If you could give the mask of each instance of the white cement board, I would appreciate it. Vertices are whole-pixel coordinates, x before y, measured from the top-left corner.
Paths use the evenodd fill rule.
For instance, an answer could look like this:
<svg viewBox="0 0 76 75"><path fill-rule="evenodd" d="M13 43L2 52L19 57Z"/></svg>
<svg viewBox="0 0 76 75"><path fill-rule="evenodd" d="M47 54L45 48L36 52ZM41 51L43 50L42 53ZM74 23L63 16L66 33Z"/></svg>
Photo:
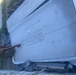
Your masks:
<svg viewBox="0 0 76 75"><path fill-rule="evenodd" d="M63 61L76 59L76 39L75 41L76 37L76 15L74 7L73 2L72 0L54 0L50 1L44 5L35 12L33 13L29 16L23 20L21 21L23 22L18 23L18 26L14 27L13 30L10 31L11 42L13 46L14 45L20 43L21 45L21 47L20 48L16 48L16 52L13 58L14 63L19 64L17 63L22 63L28 60L34 61L35 62L39 62L37 61L41 62L52 61L52 60L57 61ZM8 20L7 24L9 25L10 20Z"/></svg>

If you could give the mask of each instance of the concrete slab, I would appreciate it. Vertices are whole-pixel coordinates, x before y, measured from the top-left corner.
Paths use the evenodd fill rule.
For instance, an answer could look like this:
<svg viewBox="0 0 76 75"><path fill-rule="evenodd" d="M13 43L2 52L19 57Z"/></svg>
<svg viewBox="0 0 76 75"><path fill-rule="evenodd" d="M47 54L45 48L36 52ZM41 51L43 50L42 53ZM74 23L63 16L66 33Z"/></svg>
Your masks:
<svg viewBox="0 0 76 75"><path fill-rule="evenodd" d="M32 72L20 71L9 71L11 70L4 71L0 70L0 75L6 75L4 74L9 75L33 75L35 73L37 72ZM61 74L55 73L43 73L45 72L38 74L36 75L76 75L76 74L65 73Z"/></svg>

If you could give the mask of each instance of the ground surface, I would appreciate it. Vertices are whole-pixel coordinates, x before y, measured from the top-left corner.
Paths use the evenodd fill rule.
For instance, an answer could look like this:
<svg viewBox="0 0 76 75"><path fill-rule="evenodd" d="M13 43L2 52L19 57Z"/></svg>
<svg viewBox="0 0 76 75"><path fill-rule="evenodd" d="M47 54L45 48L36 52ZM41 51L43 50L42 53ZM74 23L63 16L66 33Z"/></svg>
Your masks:
<svg viewBox="0 0 76 75"><path fill-rule="evenodd" d="M13 59L10 58L6 59L3 65L3 69L10 70L17 70L17 65L13 64L12 60Z"/></svg>

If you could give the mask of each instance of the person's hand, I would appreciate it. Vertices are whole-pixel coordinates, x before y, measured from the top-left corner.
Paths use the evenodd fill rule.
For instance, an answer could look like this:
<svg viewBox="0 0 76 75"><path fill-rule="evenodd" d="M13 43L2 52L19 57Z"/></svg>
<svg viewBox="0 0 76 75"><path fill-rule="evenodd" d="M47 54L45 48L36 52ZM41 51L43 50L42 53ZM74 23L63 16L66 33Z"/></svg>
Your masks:
<svg viewBox="0 0 76 75"><path fill-rule="evenodd" d="M22 44L19 44L15 45L15 47L20 47L21 45Z"/></svg>

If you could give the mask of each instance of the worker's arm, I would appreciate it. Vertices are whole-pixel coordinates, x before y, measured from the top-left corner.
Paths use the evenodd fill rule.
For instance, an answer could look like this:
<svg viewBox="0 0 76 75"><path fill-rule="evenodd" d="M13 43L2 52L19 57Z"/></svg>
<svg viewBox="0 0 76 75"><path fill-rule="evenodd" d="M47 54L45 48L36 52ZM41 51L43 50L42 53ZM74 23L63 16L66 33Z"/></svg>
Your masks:
<svg viewBox="0 0 76 75"><path fill-rule="evenodd" d="M7 48L11 46L9 46L0 46L0 48Z"/></svg>
<svg viewBox="0 0 76 75"><path fill-rule="evenodd" d="M0 48L8 48L13 47L11 46L0 46ZM14 47L20 47L21 44L16 44L18 45L13 46Z"/></svg>
<svg viewBox="0 0 76 75"><path fill-rule="evenodd" d="M20 47L22 45L20 44L16 44L18 45L7 47L9 48L4 48L4 51L10 50L15 48L16 47Z"/></svg>

